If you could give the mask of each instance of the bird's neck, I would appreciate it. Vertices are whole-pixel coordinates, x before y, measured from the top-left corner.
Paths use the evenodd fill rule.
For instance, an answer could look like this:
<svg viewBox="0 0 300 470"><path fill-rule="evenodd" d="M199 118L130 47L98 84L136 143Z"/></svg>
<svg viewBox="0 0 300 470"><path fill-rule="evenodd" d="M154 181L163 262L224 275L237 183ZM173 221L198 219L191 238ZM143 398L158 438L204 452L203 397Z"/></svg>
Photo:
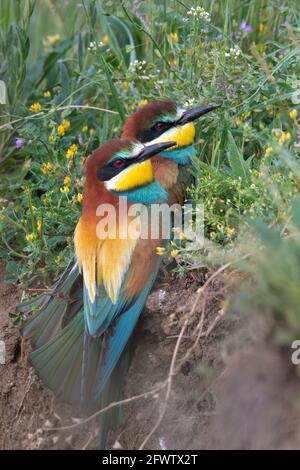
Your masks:
<svg viewBox="0 0 300 470"><path fill-rule="evenodd" d="M189 165L192 163L191 158L196 155L196 151L193 145L189 145L189 146L179 148L161 153L161 155L170 159L178 164L184 166Z"/></svg>

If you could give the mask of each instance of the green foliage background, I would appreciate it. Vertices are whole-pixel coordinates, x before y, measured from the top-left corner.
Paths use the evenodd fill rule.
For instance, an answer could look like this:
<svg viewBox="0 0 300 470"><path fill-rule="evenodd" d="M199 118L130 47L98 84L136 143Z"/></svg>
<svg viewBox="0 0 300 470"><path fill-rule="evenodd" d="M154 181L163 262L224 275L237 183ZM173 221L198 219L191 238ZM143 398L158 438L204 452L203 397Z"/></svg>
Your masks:
<svg viewBox="0 0 300 470"><path fill-rule="evenodd" d="M72 234L81 209L82 164L91 151L111 137L119 135L124 119L144 100L170 98L185 106L222 102L222 109L209 115L198 125L194 171L199 181L198 187L190 188L190 200L205 204L205 251L188 242L176 247L179 271L227 261L250 274L250 283L243 285L235 302L245 311L251 296L253 308L269 312L279 319L284 339L300 333L299 255L300 205L298 196L300 181L299 150L300 146L299 5L297 0L153 1L46 0L0 0L0 97L6 96L5 104L0 104L0 203L1 257L7 262L8 280L26 285L37 279L48 285L67 263L72 253ZM71 158L65 157L72 144L78 148ZM65 123L64 136L58 127Z"/></svg>

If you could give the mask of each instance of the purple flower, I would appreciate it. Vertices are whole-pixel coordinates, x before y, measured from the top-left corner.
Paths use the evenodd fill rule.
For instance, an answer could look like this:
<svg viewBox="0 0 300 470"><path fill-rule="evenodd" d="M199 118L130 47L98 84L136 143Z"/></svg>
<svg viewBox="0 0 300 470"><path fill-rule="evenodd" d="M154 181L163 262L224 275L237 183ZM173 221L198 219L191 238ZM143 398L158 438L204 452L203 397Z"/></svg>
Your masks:
<svg viewBox="0 0 300 470"><path fill-rule="evenodd" d="M219 33L216 38L218 41L222 40L223 37L221 33Z"/></svg>
<svg viewBox="0 0 300 470"><path fill-rule="evenodd" d="M245 32L250 33L253 31L252 26L247 24L245 20L243 20L240 26L240 29Z"/></svg>
<svg viewBox="0 0 300 470"><path fill-rule="evenodd" d="M284 56L285 55L285 51L283 50L279 50L278 54L280 55L278 56Z"/></svg>
<svg viewBox="0 0 300 470"><path fill-rule="evenodd" d="M18 150L19 149L23 147L25 142L24 139L20 138L16 138L15 141L15 146Z"/></svg>

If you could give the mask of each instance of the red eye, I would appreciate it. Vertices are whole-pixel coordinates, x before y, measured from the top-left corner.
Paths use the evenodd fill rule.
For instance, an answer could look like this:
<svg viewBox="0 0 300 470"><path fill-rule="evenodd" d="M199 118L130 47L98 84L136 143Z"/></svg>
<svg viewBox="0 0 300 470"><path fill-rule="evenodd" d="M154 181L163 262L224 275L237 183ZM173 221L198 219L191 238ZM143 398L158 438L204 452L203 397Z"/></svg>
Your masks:
<svg viewBox="0 0 300 470"><path fill-rule="evenodd" d="M157 131L161 132L167 129L168 127L167 123L159 122L155 124L154 129Z"/></svg>
<svg viewBox="0 0 300 470"><path fill-rule="evenodd" d="M126 162L122 159L118 159L114 161L113 164L114 168L119 169L123 167L124 167L125 163Z"/></svg>

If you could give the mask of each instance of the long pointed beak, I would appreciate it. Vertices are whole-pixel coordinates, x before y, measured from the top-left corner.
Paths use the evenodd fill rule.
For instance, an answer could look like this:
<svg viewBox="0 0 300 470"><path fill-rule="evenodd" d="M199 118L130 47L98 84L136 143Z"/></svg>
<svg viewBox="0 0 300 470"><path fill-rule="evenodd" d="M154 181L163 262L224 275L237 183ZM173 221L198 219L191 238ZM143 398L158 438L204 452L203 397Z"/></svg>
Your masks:
<svg viewBox="0 0 300 470"><path fill-rule="evenodd" d="M171 141L169 142L162 142L144 146L144 147L139 155L138 156L136 161L140 163L165 150L176 145L176 141Z"/></svg>
<svg viewBox="0 0 300 470"><path fill-rule="evenodd" d="M210 105L206 106L201 106L185 111L184 113L177 122L176 124L180 124L181 125L186 124L195 120L209 112L213 110L221 107L221 105Z"/></svg>

